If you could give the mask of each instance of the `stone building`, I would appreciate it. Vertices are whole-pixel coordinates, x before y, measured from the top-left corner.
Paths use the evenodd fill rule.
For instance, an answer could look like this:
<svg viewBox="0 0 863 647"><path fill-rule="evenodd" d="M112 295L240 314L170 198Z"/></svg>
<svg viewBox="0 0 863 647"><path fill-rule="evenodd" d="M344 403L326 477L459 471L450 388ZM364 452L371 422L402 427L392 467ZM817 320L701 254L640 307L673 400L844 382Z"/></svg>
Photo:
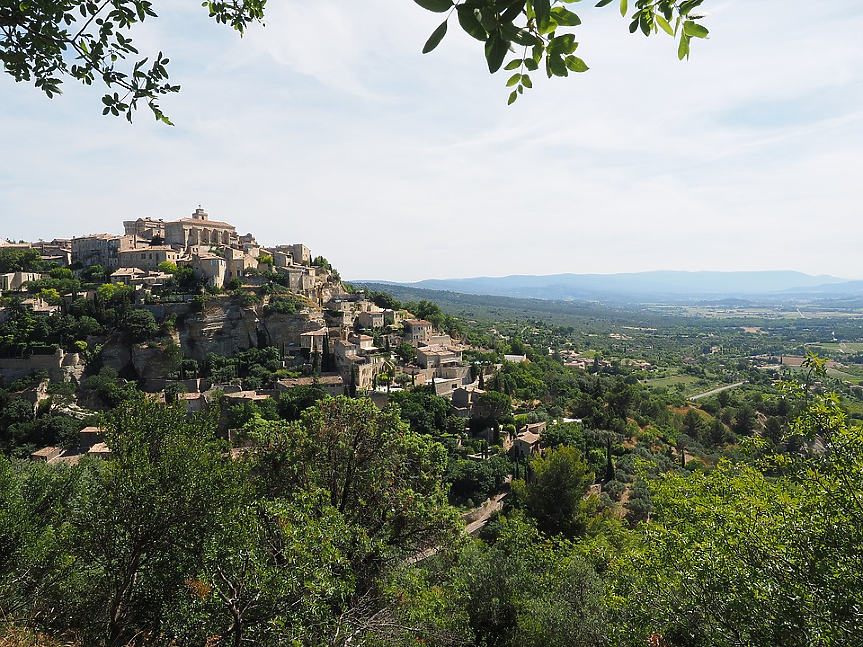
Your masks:
<svg viewBox="0 0 863 647"><path fill-rule="evenodd" d="M200 245L225 246L238 244L239 238L233 225L223 222L209 220L209 215L200 207L195 210L191 217L164 223L164 244L178 246L184 248L193 245Z"/></svg>
<svg viewBox="0 0 863 647"><path fill-rule="evenodd" d="M140 218L134 221L123 221L125 236L134 236L138 239L145 242L150 242L155 238L160 238L164 241L165 231L165 224L162 219L156 220L148 218Z"/></svg>
<svg viewBox="0 0 863 647"><path fill-rule="evenodd" d="M429 321L412 319L403 321L404 331L404 337L405 341L413 345L424 344L428 344L433 330L433 326Z"/></svg>
<svg viewBox="0 0 863 647"><path fill-rule="evenodd" d="M136 268L148 271L154 271L158 269L158 265L163 262L171 262L176 264L182 255L179 252L168 246L151 246L134 249L124 250L119 253L119 266L123 268Z"/></svg>
<svg viewBox="0 0 863 647"><path fill-rule="evenodd" d="M72 238L70 243L71 249L71 263L79 263L85 267L100 265L109 269L116 269L120 266L120 253L135 248L136 242L135 236L119 236L107 234L95 234L86 236Z"/></svg>

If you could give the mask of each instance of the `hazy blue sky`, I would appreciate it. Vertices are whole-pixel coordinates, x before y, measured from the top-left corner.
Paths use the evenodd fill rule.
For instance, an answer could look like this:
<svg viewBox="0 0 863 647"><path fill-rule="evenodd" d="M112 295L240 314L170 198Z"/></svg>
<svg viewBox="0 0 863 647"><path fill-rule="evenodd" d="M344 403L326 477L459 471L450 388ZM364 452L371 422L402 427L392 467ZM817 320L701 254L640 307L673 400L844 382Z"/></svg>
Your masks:
<svg viewBox="0 0 863 647"><path fill-rule="evenodd" d="M134 123L101 116L101 89L67 84L64 96L49 101L31 87L0 76L0 237L34 239L122 231L122 219L186 217L201 203L213 219L229 221L265 244L302 242L329 259L346 278L406 280L484 275L615 272L663 269L712 270L790 269L863 279L858 243L863 239L860 199L863 165L863 5L845 2L706 0L711 40L694 43L691 61L680 63L670 37L631 35L614 6L572 5L582 16L579 55L592 67L588 73L550 81L535 74L533 90L507 108L506 74L488 75L479 43L460 33L455 23L437 51L421 56L422 44L441 19L407 0L271 0L266 26L254 28L244 39L210 21L197 2L155 2L160 17L142 30L136 42L143 53L164 49L181 93L162 102L176 127L158 126L144 109Z"/></svg>

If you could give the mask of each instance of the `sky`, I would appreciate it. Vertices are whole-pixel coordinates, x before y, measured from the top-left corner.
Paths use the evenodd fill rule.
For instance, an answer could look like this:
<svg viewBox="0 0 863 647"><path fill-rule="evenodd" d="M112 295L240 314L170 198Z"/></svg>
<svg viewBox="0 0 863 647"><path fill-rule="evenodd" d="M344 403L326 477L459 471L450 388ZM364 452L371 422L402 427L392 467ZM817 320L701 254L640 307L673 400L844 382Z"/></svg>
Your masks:
<svg viewBox="0 0 863 647"><path fill-rule="evenodd" d="M709 40L693 42L691 59L680 63L671 37L631 35L614 5L569 4L581 17L578 54L592 69L562 80L534 73L534 88L508 107L507 73L488 74L480 43L462 33L453 18L447 37L432 54L421 55L423 43L442 18L407 0L271 0L264 26L254 26L243 38L210 20L198 2L154 2L159 17L132 33L142 54L164 51L170 59L169 72L182 91L161 101L174 126L158 125L144 107L133 122L101 115L101 88L66 82L63 95L50 100L31 86L0 74L0 238L32 240L123 232L122 221L146 217L173 220L189 216L200 204L214 220L227 221L265 245L302 242L332 263L345 279L395 281L518 274L607 273L658 270L792 270L863 280L858 244L863 238L860 190L863 179L863 4L793 0L704 0Z"/></svg>

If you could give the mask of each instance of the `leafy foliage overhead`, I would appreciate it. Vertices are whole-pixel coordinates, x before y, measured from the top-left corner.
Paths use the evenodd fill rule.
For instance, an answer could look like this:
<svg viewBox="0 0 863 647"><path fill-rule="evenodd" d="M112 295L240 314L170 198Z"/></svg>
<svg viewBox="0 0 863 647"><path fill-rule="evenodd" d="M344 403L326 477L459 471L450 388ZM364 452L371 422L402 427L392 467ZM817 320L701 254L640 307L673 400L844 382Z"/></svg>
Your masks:
<svg viewBox="0 0 863 647"><path fill-rule="evenodd" d="M414 0L423 8L436 13L446 13L447 17L432 33L423 48L423 54L434 50L446 35L450 18L454 13L460 27L472 37L484 43L484 52L489 71L493 74L502 68L514 72L508 79L507 86L514 87L507 102L513 103L525 89L533 87L530 75L543 64L548 77L567 77L570 72L579 73L587 71L588 65L574 53L579 45L572 29L582 24L580 17L566 6L579 0L464 0L460 3L449 0ZM635 0L629 27L631 33L641 31L646 37L661 30L678 40L678 56L681 60L689 57L691 38L706 38L709 30L697 22L703 17L695 12L704 0ZM629 11L629 0L619 0L620 14L625 17ZM597 7L609 6L614 0L598 0ZM519 52L504 65L509 52Z"/></svg>
<svg viewBox="0 0 863 647"><path fill-rule="evenodd" d="M171 124L157 103L160 96L179 91L179 86L170 84L166 67L170 60L160 51L154 56L141 56L130 35L133 27L157 15L150 0L111 0L104 2L85 0L35 0L28 2L5 2L0 5L0 59L6 72L17 81L31 81L50 98L59 93L65 76L89 85L100 79L109 90L103 97L103 114L124 115L130 121L139 101L145 102L158 120ZM262 19L266 0L222 0L202 3L217 22L229 25L242 34L250 23Z"/></svg>
<svg viewBox="0 0 863 647"><path fill-rule="evenodd" d="M130 122L140 101L147 105L159 122L171 123L159 105L160 98L181 88L169 80L167 56L161 51L144 57L132 41L133 27L158 16L151 0L33 0L29 2L5 2L0 5L0 57L4 70L18 82L32 82L50 98L60 93L63 81L69 77L88 85L100 80L108 90L103 96L103 114L124 115ZM588 70L586 63L574 53L579 45L572 30L581 24L581 18L566 6L575 0L415 0L421 7L448 16L432 33L422 48L426 54L438 46L446 34L452 15L467 34L482 42L489 71L493 74L502 68L512 72L506 85L514 88L509 96L510 104L532 83L530 74L543 65L548 76L563 77ZM707 38L708 32L696 11L703 0L635 0L631 13L628 0L619 0L621 16L631 15L630 32L640 31L647 36L660 30L678 39L678 58L689 56L691 38ZM243 34L250 24L263 19L266 0L219 0L202 2L211 18ZM599 0L597 7L609 5L614 0ZM503 66L509 53L520 51Z"/></svg>

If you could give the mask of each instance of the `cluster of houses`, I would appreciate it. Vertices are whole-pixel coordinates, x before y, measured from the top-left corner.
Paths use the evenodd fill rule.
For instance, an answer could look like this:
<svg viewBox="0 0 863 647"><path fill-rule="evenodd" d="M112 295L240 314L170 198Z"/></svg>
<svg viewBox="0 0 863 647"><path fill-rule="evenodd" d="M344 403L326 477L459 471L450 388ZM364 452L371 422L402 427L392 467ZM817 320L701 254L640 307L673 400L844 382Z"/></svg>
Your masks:
<svg viewBox="0 0 863 647"><path fill-rule="evenodd" d="M287 288L314 300L320 296L318 288L329 280L331 274L328 270L311 266L311 251L302 244L281 245L271 248L259 246L252 234L239 235L234 225L210 219L206 211L199 207L187 218L172 221L144 218L123 222L124 235L94 234L45 242L14 245L0 240L0 245L36 248L44 260L55 261L61 266L76 265L80 267L102 266L111 272L111 282L146 289L158 288L172 277L162 270L165 263L191 267L196 275L215 287L222 288L233 277L242 277L251 271L272 270L287 277ZM19 272L0 276L0 290L18 290L24 283L41 277L28 273Z"/></svg>
<svg viewBox="0 0 863 647"><path fill-rule="evenodd" d="M432 385L436 394L451 400L452 414L466 419L477 415L476 404L483 393L462 356L466 347L447 335L435 330L433 324L406 311L380 308L362 293L345 293L329 269L311 266L311 251L302 244L261 247L250 233L239 235L232 224L211 220L203 209L198 207L190 217L172 221L143 218L124 222L124 235L96 234L40 243L15 244L0 240L0 244L38 249L41 257L64 266L83 268L99 265L109 270L112 283L132 286L144 293L164 285L172 276L164 271L172 265L187 266L210 285L221 288L236 277L247 285L251 276L266 270L283 274L288 289L318 306L297 314L305 323L287 342L295 352L284 364L326 356L327 360L308 376L280 380L267 391L245 391L237 384L212 384L200 379L184 381L178 397L190 411L204 408L216 393L234 403L260 400L300 386L315 384L331 395L341 395L356 388L382 400L393 385ZM48 462L75 462L85 455L107 455L100 429L83 429L78 449L63 451L49 446L33 454L32 459ZM28 271L0 275L0 290L18 290L42 276ZM539 429L525 427L513 440L518 453L526 455L538 448ZM392 351L407 344L412 349L413 359L399 358ZM69 361L60 350L60 356L49 358L60 372ZM525 356L512 356L507 361L526 361ZM162 376L157 392L170 382ZM25 370L11 364L2 371Z"/></svg>

